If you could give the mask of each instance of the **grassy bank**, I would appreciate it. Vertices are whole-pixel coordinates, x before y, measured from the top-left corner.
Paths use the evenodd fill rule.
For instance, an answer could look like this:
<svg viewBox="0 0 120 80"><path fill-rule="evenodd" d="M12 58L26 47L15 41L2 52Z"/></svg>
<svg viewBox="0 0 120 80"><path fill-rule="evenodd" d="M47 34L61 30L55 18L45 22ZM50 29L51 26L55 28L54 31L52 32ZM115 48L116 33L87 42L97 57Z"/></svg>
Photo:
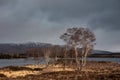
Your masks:
<svg viewBox="0 0 120 80"><path fill-rule="evenodd" d="M61 64L51 65L50 66L46 68L45 65L28 65L20 67L16 66L11 66L5 67L0 69L0 80L119 80L120 78L120 64L109 62L99 61L101 62L98 62L92 61L88 62L86 66L85 66L81 72L76 72L74 69L75 66L74 65L72 66L67 67L69 66L67 66L66 70L64 70L62 65Z"/></svg>

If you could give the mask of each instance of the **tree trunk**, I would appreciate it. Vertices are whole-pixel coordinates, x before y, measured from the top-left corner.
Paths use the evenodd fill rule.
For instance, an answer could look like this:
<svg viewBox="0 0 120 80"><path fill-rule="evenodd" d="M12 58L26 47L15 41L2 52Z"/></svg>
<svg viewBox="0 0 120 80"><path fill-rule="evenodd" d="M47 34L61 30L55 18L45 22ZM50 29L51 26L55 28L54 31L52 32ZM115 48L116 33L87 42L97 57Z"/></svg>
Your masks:
<svg viewBox="0 0 120 80"><path fill-rule="evenodd" d="M67 49L67 45L65 50L64 57L64 71L66 67L66 61Z"/></svg>
<svg viewBox="0 0 120 80"><path fill-rule="evenodd" d="M82 51L81 60L81 66L82 66L84 62L84 58L85 50L83 47Z"/></svg>
<svg viewBox="0 0 120 80"><path fill-rule="evenodd" d="M81 66L85 66L86 64L87 55L89 50L90 49L86 49L83 60L83 65Z"/></svg>
<svg viewBox="0 0 120 80"><path fill-rule="evenodd" d="M77 70L80 70L80 65L78 55L77 46L75 44L74 48L75 52L75 58L76 62Z"/></svg>
<svg viewBox="0 0 120 80"><path fill-rule="evenodd" d="M50 57L50 51L49 50L45 50L44 54L44 58L46 63L46 69L49 65Z"/></svg>

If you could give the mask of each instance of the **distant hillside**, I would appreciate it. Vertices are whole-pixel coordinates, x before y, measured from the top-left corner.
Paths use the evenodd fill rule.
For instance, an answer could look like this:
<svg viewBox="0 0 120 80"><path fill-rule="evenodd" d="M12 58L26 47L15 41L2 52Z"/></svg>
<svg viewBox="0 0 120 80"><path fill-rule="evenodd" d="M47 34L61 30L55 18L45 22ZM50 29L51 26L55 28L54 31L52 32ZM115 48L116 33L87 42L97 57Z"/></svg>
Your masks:
<svg viewBox="0 0 120 80"><path fill-rule="evenodd" d="M7 58L7 59L12 57L13 58L25 58L28 56L25 54L24 53L26 53L27 50L31 48L40 48L49 47L53 47L53 49L52 49L53 51L55 47L52 46L54 46L54 45L47 43L23 43L19 44L11 43L8 43L4 44L0 44L0 59ZM120 58L120 53L113 53L108 51L98 50L93 50L93 52L90 56L89 54L89 57L109 57ZM63 56L62 52L63 53L64 52L59 51L61 52L56 53L58 54L56 55ZM56 45L60 47L58 48L61 50L60 48L61 46L62 49L66 47L63 45L62 46L60 45ZM17 55L19 54L16 53L23 53L21 54ZM11 54L15 54L13 55L11 57ZM80 48L79 50L81 50ZM54 54L54 51L53 52Z"/></svg>
<svg viewBox="0 0 120 80"><path fill-rule="evenodd" d="M95 50L94 49L93 54L111 54L113 52L107 51L99 50Z"/></svg>
<svg viewBox="0 0 120 80"><path fill-rule="evenodd" d="M46 43L37 43L31 42L33 43L19 43L21 44L10 43L0 44L0 53L24 53L27 49L32 48L39 48L43 47L52 46L52 44ZM112 52L100 50L95 50L94 49L93 54L111 54ZM64 45L60 46L63 47L64 47Z"/></svg>
<svg viewBox="0 0 120 80"><path fill-rule="evenodd" d="M51 46L51 44L45 43L23 43L19 44L11 43L8 43L4 44L0 44L0 53L24 53L27 49L32 48L38 48L42 47Z"/></svg>

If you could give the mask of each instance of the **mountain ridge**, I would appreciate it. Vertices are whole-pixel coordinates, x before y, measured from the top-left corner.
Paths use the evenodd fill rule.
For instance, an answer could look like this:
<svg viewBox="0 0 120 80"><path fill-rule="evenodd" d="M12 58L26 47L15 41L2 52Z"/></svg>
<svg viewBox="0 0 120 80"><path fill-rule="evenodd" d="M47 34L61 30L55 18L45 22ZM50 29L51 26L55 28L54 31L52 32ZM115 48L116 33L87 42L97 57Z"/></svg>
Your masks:
<svg viewBox="0 0 120 80"><path fill-rule="evenodd" d="M0 53L25 53L26 50L30 48L38 48L52 46L52 44L48 43L33 42L28 42L30 43L0 43ZM93 50L93 54L110 54L113 52L102 50Z"/></svg>
<svg viewBox="0 0 120 80"><path fill-rule="evenodd" d="M31 42L33 43L18 43L20 44L14 43L4 43L0 44L0 53L24 53L27 49L32 48L38 48L47 46L51 46L51 44L47 43L37 43Z"/></svg>

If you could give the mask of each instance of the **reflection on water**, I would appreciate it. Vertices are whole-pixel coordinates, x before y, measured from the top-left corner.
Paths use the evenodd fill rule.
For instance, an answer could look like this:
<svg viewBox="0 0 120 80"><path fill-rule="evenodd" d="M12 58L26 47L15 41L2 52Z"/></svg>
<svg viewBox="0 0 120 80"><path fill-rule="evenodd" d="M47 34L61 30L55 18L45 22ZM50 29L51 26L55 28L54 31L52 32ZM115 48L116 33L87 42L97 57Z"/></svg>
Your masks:
<svg viewBox="0 0 120 80"><path fill-rule="evenodd" d="M11 66L20 66L30 64L34 64L37 62L35 60L31 59L26 59L28 60L24 59L0 59L0 67ZM91 61L108 61L120 63L120 58L89 58L86 60ZM42 64L46 63L45 62L42 58L39 62Z"/></svg>

